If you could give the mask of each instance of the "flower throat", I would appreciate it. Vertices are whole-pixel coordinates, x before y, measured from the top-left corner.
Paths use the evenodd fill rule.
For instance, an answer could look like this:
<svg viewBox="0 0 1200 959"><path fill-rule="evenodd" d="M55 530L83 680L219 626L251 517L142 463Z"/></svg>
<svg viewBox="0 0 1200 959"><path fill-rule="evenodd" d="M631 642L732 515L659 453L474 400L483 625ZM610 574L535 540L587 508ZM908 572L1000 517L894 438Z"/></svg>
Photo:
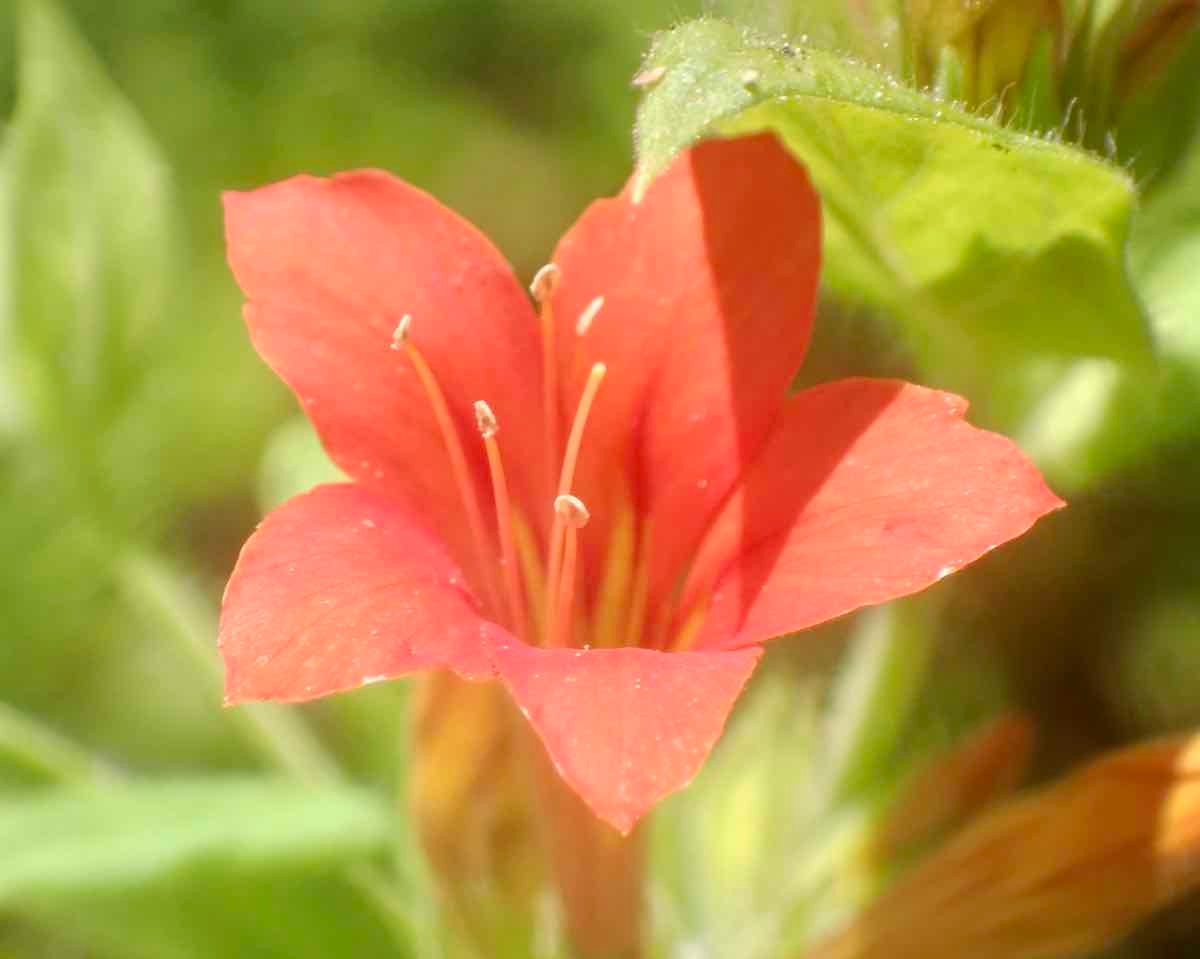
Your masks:
<svg viewBox="0 0 1200 959"><path fill-rule="evenodd" d="M598 361L591 368L578 401L556 479L546 563L539 565L534 537L520 522L513 508L497 436L501 425L487 401L474 402L476 427L484 445L495 511L499 557L495 555L459 432L437 377L411 337L412 317L406 313L395 328L390 348L405 353L429 402L450 463L452 474L465 510L489 607L502 615L514 633L527 642L553 647L570 647L573 633L573 611L578 563L578 534L591 518L585 503L571 492L588 417L608 369ZM538 306L543 358L544 443L554 454L561 450L555 334L551 298L560 276L559 267L549 263L536 274L530 289ZM581 314L575 332L584 336L604 304L603 297L596 297ZM521 559L525 559L526 589L522 588ZM540 590L535 587L542 568L546 576ZM501 575L495 576L497 557Z"/></svg>

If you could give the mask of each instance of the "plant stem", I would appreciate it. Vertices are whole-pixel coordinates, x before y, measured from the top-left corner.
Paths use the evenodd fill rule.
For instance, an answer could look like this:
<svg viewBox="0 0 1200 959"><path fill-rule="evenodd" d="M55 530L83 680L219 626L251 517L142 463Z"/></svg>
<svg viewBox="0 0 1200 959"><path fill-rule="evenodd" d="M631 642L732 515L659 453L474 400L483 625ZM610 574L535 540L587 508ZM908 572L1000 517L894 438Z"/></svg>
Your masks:
<svg viewBox="0 0 1200 959"><path fill-rule="evenodd" d="M153 617L165 627L165 634L217 700L222 693L222 672L214 641L218 626L205 598L194 585L181 577L169 564L143 551L130 549L115 562L118 583L131 605ZM299 781L313 784L345 780L344 772L306 724L291 708L273 704L248 704L229 710L226 714L237 727L248 744L260 755L267 765ZM416 935L412 918L399 897L392 878L376 867L362 863L346 869L345 879L371 904L400 947L401 955L415 955Z"/></svg>
<svg viewBox="0 0 1200 959"><path fill-rule="evenodd" d="M51 781L63 783L87 783L118 779L118 773L97 756L34 717L0 701L0 753L17 761L24 767Z"/></svg>
<svg viewBox="0 0 1200 959"><path fill-rule="evenodd" d="M527 743L534 778L547 858L563 912L572 955L580 959L641 959L644 955L644 883L647 825L639 824L629 836L622 836L596 816L555 771L539 741Z"/></svg>
<svg viewBox="0 0 1200 959"><path fill-rule="evenodd" d="M206 600L194 585L183 578L165 562L142 551L129 551L119 558L116 565L118 581L132 605L152 617L165 627L164 634L192 667L214 699L221 697L222 672L215 645L217 625ZM244 738L271 767L301 781L312 783L335 781L343 778L341 770L303 720L287 707L270 704L251 704L229 710L226 715L239 729Z"/></svg>

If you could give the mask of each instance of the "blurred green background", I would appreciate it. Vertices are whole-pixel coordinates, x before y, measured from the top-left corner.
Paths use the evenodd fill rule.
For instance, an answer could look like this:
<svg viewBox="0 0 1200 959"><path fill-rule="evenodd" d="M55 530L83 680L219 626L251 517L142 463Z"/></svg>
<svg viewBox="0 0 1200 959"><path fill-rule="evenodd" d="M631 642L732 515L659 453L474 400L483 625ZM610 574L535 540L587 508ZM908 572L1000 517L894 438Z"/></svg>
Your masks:
<svg viewBox="0 0 1200 959"><path fill-rule="evenodd" d="M213 648L219 591L248 532L264 510L331 471L286 392L252 352L240 318L240 297L224 264L218 194L306 172L381 166L421 186L482 227L527 279L589 198L617 191L633 167L634 75L653 32L702 11L684 0L207 0L71 0L56 6L5 2L0 19L0 511L0 957L438 955L441 924L412 835L392 809L405 777L402 683L299 709L220 710L220 675ZM969 390L982 421L1014 431L1073 505L1021 541L886 617L838 624L774 654L724 748L691 792L664 807L656 868L656 939L664 956L771 956L784 933L798 937L863 901L876 881L779 884L781 835L797 850L819 830L811 807L785 799L782 825L754 813L804 790L831 724L875 722L838 815L880 803L912 764L1003 709L1020 708L1038 722L1038 770L1046 776L1104 747L1200 723L1200 307L1200 148L1197 144L1200 47L1191 37L1152 84L1099 121L1118 130L1116 160L1136 170L1140 219L1129 258L1161 352L1158 366L1019 355L981 374L977 356L924 348L905 328L907 314L828 290L806 379L881 372ZM831 717L818 708L843 645L870 648L880 630L914 634L911 688ZM758 24L871 57L870 42L837 27L828 4L745 4ZM1174 955L1200 941L1186 905L1139 935L1122 956ZM733 946L748 917L767 915L765 943Z"/></svg>

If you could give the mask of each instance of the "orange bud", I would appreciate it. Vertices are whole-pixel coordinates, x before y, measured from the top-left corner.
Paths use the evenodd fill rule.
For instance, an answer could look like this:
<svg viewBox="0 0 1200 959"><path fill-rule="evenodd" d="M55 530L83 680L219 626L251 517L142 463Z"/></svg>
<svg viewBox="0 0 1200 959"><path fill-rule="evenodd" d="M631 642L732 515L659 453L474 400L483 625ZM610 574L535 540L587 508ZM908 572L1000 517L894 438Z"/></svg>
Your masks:
<svg viewBox="0 0 1200 959"><path fill-rule="evenodd" d="M1167 0L1145 17L1122 44L1117 71L1118 90L1122 96L1128 96L1150 83L1165 70L1200 21L1200 0Z"/></svg>
<svg viewBox="0 0 1200 959"><path fill-rule="evenodd" d="M976 821L887 891L848 928L808 953L808 959L920 959L967 956L973 959L1054 959L1098 950L1125 935L1140 920L1200 884L1200 737L1159 741L1110 754L1055 785L1002 806Z"/></svg>
<svg viewBox="0 0 1200 959"><path fill-rule="evenodd" d="M876 855L886 860L893 859L948 833L1015 789L1027 771L1033 744L1033 730L1030 721L1016 714L1005 714L970 735L948 753L938 757L906 785L878 830L874 844Z"/></svg>

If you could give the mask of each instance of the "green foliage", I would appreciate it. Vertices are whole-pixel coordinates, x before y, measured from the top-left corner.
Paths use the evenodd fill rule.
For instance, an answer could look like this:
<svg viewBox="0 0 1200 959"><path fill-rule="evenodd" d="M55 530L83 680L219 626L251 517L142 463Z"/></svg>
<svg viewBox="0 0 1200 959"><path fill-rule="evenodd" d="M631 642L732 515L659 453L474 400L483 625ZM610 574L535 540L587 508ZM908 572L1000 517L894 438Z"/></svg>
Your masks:
<svg viewBox="0 0 1200 959"><path fill-rule="evenodd" d="M386 807L368 792L347 787L310 788L282 782L208 779L191 782L133 783L100 790L82 789L43 791L0 800L0 902L65 900L110 887L129 889L171 877L209 870L233 879L273 869L291 871L354 858L383 849L389 839L390 819Z"/></svg>
<svg viewBox="0 0 1200 959"><path fill-rule="evenodd" d="M386 849L392 822L386 806L365 790L342 787L308 788L279 782L215 779L127 784L100 790L76 788L28 794L0 801L0 905L19 908L127 954L147 956L320 956L343 950L362 956L395 955L387 930L365 918L361 901L335 882L337 866ZM290 920L287 924L262 923L261 912L276 910L287 901Z"/></svg>
<svg viewBox="0 0 1200 959"><path fill-rule="evenodd" d="M1148 312L1160 362L1154 370L1124 369L1110 363L1092 362L1052 370L1053 387L1040 389L1020 427L1024 437L1050 470L1071 489L1091 487L1114 473L1143 463L1165 450L1200 443L1200 311L1200 137L1196 133L1200 102L1194 95L1194 75L1172 75L1154 100L1184 111L1185 122L1171 134L1176 145L1158 171L1133 227L1129 255L1132 273ZM1195 43L1183 63L1200 62L1200 43Z"/></svg>
<svg viewBox="0 0 1200 959"><path fill-rule="evenodd" d="M922 351L968 363L1042 353L1146 359L1149 345L1140 307L1125 271L1124 248L1134 197L1133 183L1119 169L1076 149L1005 128L903 85L868 66L824 51L766 40L725 22L706 20L687 24L658 37L646 61L666 72L641 104L637 121L639 176L651 178L681 149L705 135L773 129L808 166L825 205L825 281L836 294L893 312Z"/></svg>

